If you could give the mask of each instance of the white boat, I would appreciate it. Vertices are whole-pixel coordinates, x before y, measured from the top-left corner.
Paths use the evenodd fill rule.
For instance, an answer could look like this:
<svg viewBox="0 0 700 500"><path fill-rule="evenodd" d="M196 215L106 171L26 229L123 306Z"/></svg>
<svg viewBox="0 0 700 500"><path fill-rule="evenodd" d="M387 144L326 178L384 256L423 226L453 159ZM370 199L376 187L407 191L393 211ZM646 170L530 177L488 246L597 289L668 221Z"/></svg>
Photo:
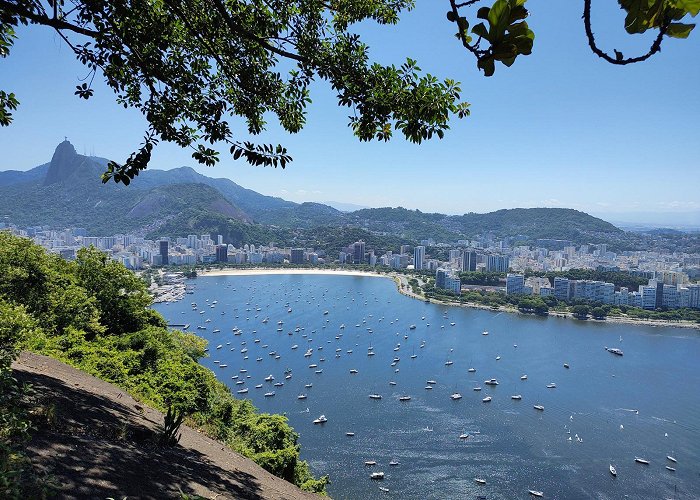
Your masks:
<svg viewBox="0 0 700 500"><path fill-rule="evenodd" d="M675 468L667 465L668 466L665 466L666 469L672 472L675 472L676 470Z"/></svg>
<svg viewBox="0 0 700 500"><path fill-rule="evenodd" d="M378 400L382 399L382 396L379 394L370 394L369 397L371 399Z"/></svg>
<svg viewBox="0 0 700 500"><path fill-rule="evenodd" d="M487 385L491 385L496 386L494 385L499 385L499 382L494 378L487 380L484 383Z"/></svg>
<svg viewBox="0 0 700 500"><path fill-rule="evenodd" d="M358 372L358 370L356 369L351 369L350 372L350 374L357 374Z"/></svg>
<svg viewBox="0 0 700 500"><path fill-rule="evenodd" d="M525 380L527 380L528 376L525 374L521 376L520 379L524 381Z"/></svg>
<svg viewBox="0 0 700 500"><path fill-rule="evenodd" d="M327 417L326 419L325 415L320 415L317 419L313 420L313 423L316 424L322 424L326 422L327 422Z"/></svg>
<svg viewBox="0 0 700 500"><path fill-rule="evenodd" d="M482 485L486 484L486 480L480 478L476 478L474 479L477 484L481 484Z"/></svg>
<svg viewBox="0 0 700 500"><path fill-rule="evenodd" d="M480 391L483 389L479 386L477 386L472 389L475 391Z"/></svg>
<svg viewBox="0 0 700 500"><path fill-rule="evenodd" d="M382 472L373 472L372 474L371 472L370 478L374 480L383 480L384 478L384 473Z"/></svg>
<svg viewBox="0 0 700 500"><path fill-rule="evenodd" d="M377 462L373 460L368 460L370 461L365 461L364 464L366 466L374 466L378 463Z"/></svg>
<svg viewBox="0 0 700 500"><path fill-rule="evenodd" d="M464 440L468 439L470 436L467 432L460 434L459 439Z"/></svg>
<svg viewBox="0 0 700 500"><path fill-rule="evenodd" d="M492 401L492 397L490 396L488 396L484 398L483 397L482 402L487 403Z"/></svg>
<svg viewBox="0 0 700 500"><path fill-rule="evenodd" d="M474 368L469 368L468 371L470 373L475 373L476 371L476 369Z"/></svg>
<svg viewBox="0 0 700 500"><path fill-rule="evenodd" d="M305 394L299 394L297 397L297 399L302 400L307 398L307 395Z"/></svg>
<svg viewBox="0 0 700 500"><path fill-rule="evenodd" d="M635 462L638 463L646 465L649 465L649 460L643 458L637 457L635 457Z"/></svg>
<svg viewBox="0 0 700 500"><path fill-rule="evenodd" d="M248 393L248 388L243 388L245 389L238 390L237 393L239 394L243 394Z"/></svg>
<svg viewBox="0 0 700 500"><path fill-rule="evenodd" d="M446 367L447 366L451 366L453 363L453 361L449 360L445 362Z"/></svg>
<svg viewBox="0 0 700 500"><path fill-rule="evenodd" d="M346 432L346 436L351 437L355 436L355 433L353 432Z"/></svg>
<svg viewBox="0 0 700 500"><path fill-rule="evenodd" d="M274 380L274 378L271 373L269 376L264 379L267 382L269 382Z"/></svg>
<svg viewBox="0 0 700 500"><path fill-rule="evenodd" d="M544 407L545 406L537 404L539 405L534 405L533 408L539 411L544 411Z"/></svg>
<svg viewBox="0 0 700 500"><path fill-rule="evenodd" d="M401 396L400 398L399 396L399 401L405 402L406 401L410 401L411 399L411 397L409 396Z"/></svg>
<svg viewBox="0 0 700 500"><path fill-rule="evenodd" d="M489 334L489 332L487 331L483 331L482 334L483 335L485 336Z"/></svg>
<svg viewBox="0 0 700 500"><path fill-rule="evenodd" d="M307 383L309 384L305 384L305 388L311 388L313 384L311 383Z"/></svg>
<svg viewBox="0 0 700 500"><path fill-rule="evenodd" d="M531 496L538 497L543 497L543 493L542 491L532 490L528 490L528 492Z"/></svg>
<svg viewBox="0 0 700 500"><path fill-rule="evenodd" d="M416 325L415 324L411 324L409 327L410 330L412 330L416 329Z"/></svg>
<svg viewBox="0 0 700 500"><path fill-rule="evenodd" d="M462 398L462 395L459 393L454 393L450 396L452 400L458 400Z"/></svg>
<svg viewBox="0 0 700 500"><path fill-rule="evenodd" d="M272 397L276 394L275 393L274 391L270 391L272 392L268 392L264 394L264 397Z"/></svg>
<svg viewBox="0 0 700 500"><path fill-rule="evenodd" d="M609 470L612 476L616 477L617 476L617 472L615 467L611 464L609 466Z"/></svg>
<svg viewBox="0 0 700 500"><path fill-rule="evenodd" d="M552 388L556 388L556 384L555 383L551 383L546 386L546 387L551 389Z"/></svg>
<svg viewBox="0 0 700 500"><path fill-rule="evenodd" d="M517 395L512 395L511 398L513 400L521 400L522 398L523 397L519 394L515 394Z"/></svg>
<svg viewBox="0 0 700 500"><path fill-rule="evenodd" d="M617 348L611 348L605 347L606 350L611 353L619 356L623 356L623 352L621 349Z"/></svg>
<svg viewBox="0 0 700 500"><path fill-rule="evenodd" d="M434 380L429 380L425 383L432 385L436 384L438 383Z"/></svg>
<svg viewBox="0 0 700 500"><path fill-rule="evenodd" d="M257 389L262 388L262 384L259 384L255 385L255 388Z"/></svg>
<svg viewBox="0 0 700 500"><path fill-rule="evenodd" d="M674 463L678 462L677 461L675 457L669 455L668 454L666 458L670 461Z"/></svg>
<svg viewBox="0 0 700 500"><path fill-rule="evenodd" d="M396 460L392 460L389 462L389 466L398 466L400 463Z"/></svg>

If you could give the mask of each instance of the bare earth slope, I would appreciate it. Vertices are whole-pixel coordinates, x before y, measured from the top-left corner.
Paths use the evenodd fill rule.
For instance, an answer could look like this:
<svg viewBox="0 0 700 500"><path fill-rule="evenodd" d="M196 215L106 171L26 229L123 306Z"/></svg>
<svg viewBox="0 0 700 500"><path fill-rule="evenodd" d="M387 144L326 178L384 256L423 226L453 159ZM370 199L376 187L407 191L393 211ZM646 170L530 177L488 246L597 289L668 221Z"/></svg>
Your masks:
<svg viewBox="0 0 700 500"><path fill-rule="evenodd" d="M175 448L161 449L152 445L155 430L163 421L163 414L141 404L117 387L51 358L24 352L13 366L15 378L32 384L39 398L55 406L55 419L50 428L41 428L34 433L28 448L29 457L42 470L52 475L59 486L58 498L181 498L180 492L210 498L311 500L319 497L300 490L293 485L272 475L254 463L213 440L183 425L181 442Z"/></svg>

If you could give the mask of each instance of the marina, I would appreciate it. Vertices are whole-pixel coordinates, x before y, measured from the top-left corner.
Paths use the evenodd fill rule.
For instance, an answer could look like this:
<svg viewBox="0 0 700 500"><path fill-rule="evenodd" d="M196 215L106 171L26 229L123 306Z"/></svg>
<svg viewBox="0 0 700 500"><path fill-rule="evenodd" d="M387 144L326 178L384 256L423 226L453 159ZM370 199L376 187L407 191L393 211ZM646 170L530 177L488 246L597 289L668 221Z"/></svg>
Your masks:
<svg viewBox="0 0 700 500"><path fill-rule="evenodd" d="M363 464L371 457L382 476L381 486L400 498L525 498L540 492L544 498L649 498L671 497L675 489L689 498L700 497L697 465L700 461L700 397L686 391L700 382L696 361L700 358L700 340L696 331L644 326L594 324L554 318L535 318L427 304L398 294L392 281L342 276L216 276L195 279L192 300L200 305L196 310L181 302L157 304L156 308L172 322L201 324L211 318L211 330L195 330L214 347L225 343L226 349L215 350L218 364L210 357L200 361L242 397L248 397L261 411L284 414L300 436L302 455L316 475L330 474L329 494L334 498L373 498L381 493ZM241 372L251 377L239 386L230 375ZM621 349L623 336L625 355L609 355L604 349ZM309 414L324 416L324 425L315 425ZM286 382L265 392L275 378ZM240 351L247 341L251 359Z"/></svg>

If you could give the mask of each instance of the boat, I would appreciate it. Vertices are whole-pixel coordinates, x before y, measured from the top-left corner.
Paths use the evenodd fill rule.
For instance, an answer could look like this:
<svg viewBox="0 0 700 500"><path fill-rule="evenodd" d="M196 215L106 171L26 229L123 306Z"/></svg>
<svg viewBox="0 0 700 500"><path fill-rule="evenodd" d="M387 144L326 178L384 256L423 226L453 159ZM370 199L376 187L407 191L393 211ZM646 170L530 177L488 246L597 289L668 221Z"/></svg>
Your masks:
<svg viewBox="0 0 700 500"><path fill-rule="evenodd" d="M670 455L667 455L666 459L674 463L676 463L677 462L676 458Z"/></svg>
<svg viewBox="0 0 700 500"><path fill-rule="evenodd" d="M382 396L379 394L370 394L369 397L371 399L378 400L382 399Z"/></svg>
<svg viewBox="0 0 700 500"><path fill-rule="evenodd" d="M275 382L273 385L276 387L280 387L284 385L284 383L282 382Z"/></svg>
<svg viewBox="0 0 700 500"><path fill-rule="evenodd" d="M274 380L274 378L271 373L269 376L264 379L267 382L269 382Z"/></svg>
<svg viewBox="0 0 700 500"><path fill-rule="evenodd" d="M675 468L667 465L668 466L665 466L666 469L672 472L675 472L676 470Z"/></svg>
<svg viewBox="0 0 700 500"><path fill-rule="evenodd" d="M411 397L409 396L401 396L400 398L399 396L399 401L403 401L402 402L406 401L410 401L411 399Z"/></svg>
<svg viewBox="0 0 700 500"><path fill-rule="evenodd" d="M445 366L451 366L453 363L453 361L449 360L448 360L445 362Z"/></svg>
<svg viewBox="0 0 700 500"><path fill-rule="evenodd" d="M351 437L355 436L355 433L353 432L346 432L346 436Z"/></svg>
<svg viewBox="0 0 700 500"><path fill-rule="evenodd" d="M543 497L543 493L542 491L532 490L528 490L529 495L536 497Z"/></svg>
<svg viewBox="0 0 700 500"><path fill-rule="evenodd" d="M383 492L388 492L390 491L389 488L383 487L384 486L379 486L379 490Z"/></svg>
<svg viewBox="0 0 700 500"><path fill-rule="evenodd" d="M643 458L637 457L635 457L635 462L638 463L646 465L649 465L649 460Z"/></svg>
<svg viewBox="0 0 700 500"><path fill-rule="evenodd" d="M523 397L519 394L515 394L517 395L512 395L511 398L513 400L521 400L522 398Z"/></svg>
<svg viewBox="0 0 700 500"><path fill-rule="evenodd" d="M225 364L220 364L219 367L221 368L225 368L229 365Z"/></svg>
<svg viewBox="0 0 700 500"><path fill-rule="evenodd" d="M454 326L457 324L455 322L451 322L450 325L450 326Z"/></svg>
<svg viewBox="0 0 700 500"><path fill-rule="evenodd" d="M351 369L350 372L350 374L357 374L358 372L358 370L356 369Z"/></svg>
<svg viewBox="0 0 700 500"><path fill-rule="evenodd" d="M539 405L534 405L533 408L539 411L544 411L544 407L545 406L537 404Z"/></svg>
<svg viewBox="0 0 700 500"><path fill-rule="evenodd" d="M621 349L617 348L611 348L605 347L605 350L611 353L619 356L623 356L623 352Z"/></svg>
<svg viewBox="0 0 700 500"><path fill-rule="evenodd" d="M398 384L394 381L391 381L390 380L389 385L394 386Z"/></svg>
<svg viewBox="0 0 700 500"><path fill-rule="evenodd" d="M297 398L297 399L302 400L307 398L307 395L305 394L299 394Z"/></svg>
<svg viewBox="0 0 700 500"><path fill-rule="evenodd" d="M264 397L272 397L276 394L275 393L274 391L271 391L266 393L265 392Z"/></svg>
<svg viewBox="0 0 700 500"><path fill-rule="evenodd" d="M319 369L314 372L317 374L321 374L323 370L324 369Z"/></svg>
<svg viewBox="0 0 700 500"><path fill-rule="evenodd" d="M462 395L459 393L454 393L450 396L452 400L458 400L462 398Z"/></svg>
<svg viewBox="0 0 700 500"><path fill-rule="evenodd" d="M239 394L243 394L248 393L248 388L243 388L245 389L241 389L236 392Z"/></svg>
<svg viewBox="0 0 700 500"><path fill-rule="evenodd" d="M492 401L492 397L490 396L488 396L484 398L483 397L482 402L487 403Z"/></svg>
<svg viewBox="0 0 700 500"><path fill-rule="evenodd" d="M486 336L487 334L488 336L489 332L485 330L485 331L482 332L482 335Z"/></svg>
<svg viewBox="0 0 700 500"><path fill-rule="evenodd" d="M486 480L480 478L476 478L474 479L477 484L481 484L482 485L486 484Z"/></svg>
<svg viewBox="0 0 700 500"><path fill-rule="evenodd" d="M416 329L416 325L415 324L411 324L409 327L410 330L414 330Z"/></svg>
<svg viewBox="0 0 700 500"><path fill-rule="evenodd" d="M470 436L467 432L460 434L459 439L464 440L468 439Z"/></svg>
<svg viewBox="0 0 700 500"><path fill-rule="evenodd" d="M373 472L372 474L371 472L370 478L374 480L383 480L384 478L384 472Z"/></svg>
<svg viewBox="0 0 700 500"><path fill-rule="evenodd" d="M499 382L494 378L487 380L484 383L487 385L492 385L494 386L499 384Z"/></svg>
<svg viewBox="0 0 700 500"><path fill-rule="evenodd" d="M549 383L551 384L547 384L546 388L556 388L556 384L554 383Z"/></svg>
<svg viewBox="0 0 700 500"><path fill-rule="evenodd" d="M257 389L262 388L262 384L259 384L255 385L255 388Z"/></svg>
<svg viewBox="0 0 700 500"><path fill-rule="evenodd" d="M317 368L318 365L316 364L311 364L310 363L309 368L314 369L312 368Z"/></svg>
<svg viewBox="0 0 700 500"><path fill-rule="evenodd" d="M570 367L568 363L565 363L563 364L564 368L569 369Z"/></svg>
<svg viewBox="0 0 700 500"><path fill-rule="evenodd" d="M395 460L393 460L389 462L389 466L397 466L401 463Z"/></svg>
<svg viewBox="0 0 700 500"><path fill-rule="evenodd" d="M495 360L496 359L498 361L502 358L500 356L496 356Z"/></svg>
<svg viewBox="0 0 700 500"><path fill-rule="evenodd" d="M479 386L477 386L472 389L475 391L480 391L483 389Z"/></svg>
<svg viewBox="0 0 700 500"><path fill-rule="evenodd" d="M307 383L309 384L305 384L305 388L310 388L312 387L312 383Z"/></svg>
<svg viewBox="0 0 700 500"><path fill-rule="evenodd" d="M377 462L373 460L368 460L370 461L365 461L364 464L366 466L374 466L378 463Z"/></svg>
<svg viewBox="0 0 700 500"><path fill-rule="evenodd" d="M521 376L520 379L524 381L525 380L527 380L528 376L525 374Z"/></svg>
<svg viewBox="0 0 700 500"><path fill-rule="evenodd" d="M316 424L322 424L326 422L327 422L327 417L326 419L325 415L320 415L317 419L313 420L313 423Z"/></svg>
<svg viewBox="0 0 700 500"><path fill-rule="evenodd" d="M473 368L469 368L468 371L470 373L475 373L476 371L476 369L472 367Z"/></svg>
<svg viewBox="0 0 700 500"><path fill-rule="evenodd" d="M425 383L432 385L436 384L438 383L434 380L429 380Z"/></svg>

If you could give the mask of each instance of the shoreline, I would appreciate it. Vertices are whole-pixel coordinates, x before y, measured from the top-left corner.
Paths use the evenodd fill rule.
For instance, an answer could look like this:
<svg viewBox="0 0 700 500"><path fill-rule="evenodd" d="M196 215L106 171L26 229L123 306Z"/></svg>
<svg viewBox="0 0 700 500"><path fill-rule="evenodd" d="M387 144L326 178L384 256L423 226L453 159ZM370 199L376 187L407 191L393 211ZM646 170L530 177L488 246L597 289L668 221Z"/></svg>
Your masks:
<svg viewBox="0 0 700 500"><path fill-rule="evenodd" d="M328 275L385 278L392 279L396 285L398 292L407 297L439 305L486 310L497 312L504 312L526 316L533 316L533 315L521 312L516 308L500 306L496 309L483 304L450 302L433 299L427 299L423 296L415 294L411 289L406 275L396 273L382 274L377 272L336 269L306 269L302 268L278 269L252 269L228 269L205 271L197 276L202 277L229 276L281 275L288 274ZM609 316L604 320L598 320L591 318L580 320L574 317L572 313L567 312L549 311L546 317L574 320L599 324L613 323L618 324L641 325L645 326L679 328L700 330L700 324L685 321L675 322L664 320L652 320L613 316Z"/></svg>

